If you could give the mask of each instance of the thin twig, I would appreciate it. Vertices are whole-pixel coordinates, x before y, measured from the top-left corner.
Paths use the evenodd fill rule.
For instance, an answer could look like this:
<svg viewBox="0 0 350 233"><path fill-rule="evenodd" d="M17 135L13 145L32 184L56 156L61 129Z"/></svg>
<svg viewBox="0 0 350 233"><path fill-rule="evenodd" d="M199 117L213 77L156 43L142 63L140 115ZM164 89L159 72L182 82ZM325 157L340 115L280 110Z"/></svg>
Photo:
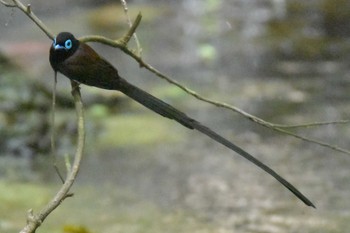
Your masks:
<svg viewBox="0 0 350 233"><path fill-rule="evenodd" d="M133 25L131 21L130 17L128 13L128 8L126 0L120 0L123 6L124 12L126 16L127 20L127 22L130 28L132 28ZM136 34L136 32L134 32L133 35L137 48L138 57L139 55L141 58L142 50L140 43Z"/></svg>
<svg viewBox="0 0 350 233"><path fill-rule="evenodd" d="M316 122L307 123L291 125L279 124L271 124L275 127L280 128L290 128L288 129L297 128L306 128L315 127L331 125L348 124L350 121L350 120L340 120L336 121L332 121Z"/></svg>
<svg viewBox="0 0 350 233"><path fill-rule="evenodd" d="M53 198L38 214L34 214L33 210L31 208L27 213L27 223L25 227L19 233L33 233L42 223L51 212L59 206L64 199L73 195L69 191L75 180L79 170L83 154L85 137L83 106L81 99L80 91L75 82L72 82L72 96L73 94L77 115L78 132L77 139L77 147L74 159L73 166L69 170L69 172L67 168L67 175L66 179L63 184L59 190ZM49 38L53 39L53 34L49 30L36 15L32 12L30 4L26 6L18 0L12 0L13 4L0 0L0 3L8 7L15 7L19 9L27 15ZM54 140L55 142L54 132L51 136L52 140L52 149L55 154L55 147ZM53 96L53 112L55 108L55 90ZM54 122L54 118L52 115L52 122ZM55 77L55 84L56 82L56 75ZM54 90L56 87L54 83L54 85Z"/></svg>
<svg viewBox="0 0 350 233"><path fill-rule="evenodd" d="M101 43L114 47L118 48L122 50L126 48L127 48L127 44L130 40L132 36L135 32L137 28L141 21L142 17L141 13L139 13L136 18L134 22L130 28L124 36L117 40L112 40L103 36L95 36L97 35L89 36L84 36L79 38L79 41L84 42L97 42ZM134 52L131 52L129 49L130 53L132 53Z"/></svg>
<svg viewBox="0 0 350 233"><path fill-rule="evenodd" d="M5 0L0 0L0 4L1 3L7 7L16 7L18 6L14 3L10 3L3 1Z"/></svg>
<svg viewBox="0 0 350 233"><path fill-rule="evenodd" d="M273 127L271 129L281 133L288 134L286 135L292 136L298 139L308 142L320 145L321 146L326 147L333 150L341 152L346 154L350 154L350 151L340 147L336 145L334 145L318 140L317 140L303 136L296 134L290 131L279 128Z"/></svg>
<svg viewBox="0 0 350 233"><path fill-rule="evenodd" d="M16 7L18 8L26 14L41 30L51 39L55 38L53 34L45 24L31 11L30 5L25 6L21 1L17 0L12 0L14 4L14 6L11 5L11 7ZM3 0L0 1L3 3Z"/></svg>

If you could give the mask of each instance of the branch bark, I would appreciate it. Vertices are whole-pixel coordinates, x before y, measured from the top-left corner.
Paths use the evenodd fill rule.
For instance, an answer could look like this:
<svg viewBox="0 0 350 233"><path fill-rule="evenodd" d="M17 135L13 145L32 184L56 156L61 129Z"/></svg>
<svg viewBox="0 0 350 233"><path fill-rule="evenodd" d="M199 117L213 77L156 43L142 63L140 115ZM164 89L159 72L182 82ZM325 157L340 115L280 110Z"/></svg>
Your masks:
<svg viewBox="0 0 350 233"><path fill-rule="evenodd" d="M73 184L79 171L80 166L83 155L85 136L84 117L83 106L82 102L79 88L76 83L72 83L72 94L74 98L75 108L76 108L78 131L77 140L77 147L74 158L74 161L70 170L67 174L67 176L63 184L59 190L53 198L38 214L34 214L33 210L29 210L27 214L27 225L19 233L30 233L35 232L37 228L41 225L48 215L62 203L64 199L70 196L69 191Z"/></svg>

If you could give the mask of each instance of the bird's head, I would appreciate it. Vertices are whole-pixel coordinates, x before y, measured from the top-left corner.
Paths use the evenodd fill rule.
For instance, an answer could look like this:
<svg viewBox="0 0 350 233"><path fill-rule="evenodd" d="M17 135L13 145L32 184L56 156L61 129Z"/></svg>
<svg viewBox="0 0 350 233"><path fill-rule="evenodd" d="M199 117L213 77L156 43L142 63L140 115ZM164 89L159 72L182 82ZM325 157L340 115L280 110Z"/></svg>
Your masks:
<svg viewBox="0 0 350 233"><path fill-rule="evenodd" d="M73 34L72 34L68 32L60 32L54 39L50 49L50 62L54 69L58 63L62 62L68 58L68 57L72 56L79 46L79 40L76 39Z"/></svg>

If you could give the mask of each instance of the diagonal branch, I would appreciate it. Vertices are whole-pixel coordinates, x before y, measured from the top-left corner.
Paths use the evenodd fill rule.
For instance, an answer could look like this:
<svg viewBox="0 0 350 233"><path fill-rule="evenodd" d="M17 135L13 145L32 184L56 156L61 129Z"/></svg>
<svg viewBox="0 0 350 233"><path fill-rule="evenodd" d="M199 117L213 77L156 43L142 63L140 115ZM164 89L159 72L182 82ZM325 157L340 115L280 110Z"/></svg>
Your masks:
<svg viewBox="0 0 350 233"><path fill-rule="evenodd" d="M315 122L300 124L291 125L279 124L273 124L274 127L282 128L286 128L290 129L295 128L306 128L313 127L324 126L331 125L348 124L350 121L350 120L340 120L336 121L329 121L319 122Z"/></svg>
<svg viewBox="0 0 350 233"><path fill-rule="evenodd" d="M120 49L125 53L133 58L138 62L140 66L145 68L157 76L178 87L187 93L199 100L213 105L218 107L227 109L237 113L254 122L267 128L286 135L295 137L295 138L319 145L324 147L344 153L350 155L350 151L340 147L307 137L294 133L291 131L287 130L287 128L292 128L314 126L319 126L328 124L332 124L349 123L345 120L341 121L311 123L291 126L279 124L275 124L264 120L256 116L250 114L232 105L207 98L199 94L193 90L183 85L177 81L164 74L146 62L140 57L121 43L119 41L115 41L101 36L86 36L78 39L84 42L97 42L109 45L109 46L116 47Z"/></svg>
<svg viewBox="0 0 350 233"><path fill-rule="evenodd" d="M55 38L53 34L46 25L33 13L31 9L31 5L29 3L27 6L22 3L21 1L17 0L12 0L13 3L8 3L3 0L0 0L2 4L3 4L8 7L15 7L19 9L25 13L43 32L51 39Z"/></svg>
<svg viewBox="0 0 350 233"><path fill-rule="evenodd" d="M1 3L7 7L16 7L18 6L14 3L9 3L3 0L0 0L0 4Z"/></svg>

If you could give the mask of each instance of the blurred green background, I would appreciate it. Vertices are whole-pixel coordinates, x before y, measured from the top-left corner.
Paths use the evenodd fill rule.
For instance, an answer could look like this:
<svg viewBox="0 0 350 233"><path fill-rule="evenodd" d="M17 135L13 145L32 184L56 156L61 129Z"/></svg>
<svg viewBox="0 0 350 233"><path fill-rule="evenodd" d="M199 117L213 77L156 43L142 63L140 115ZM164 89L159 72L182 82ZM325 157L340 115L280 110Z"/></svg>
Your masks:
<svg viewBox="0 0 350 233"><path fill-rule="evenodd" d="M37 232L68 233L167 232L346 232L350 225L349 181L350 156L267 130L234 113L201 102L139 67L137 63L118 50L99 44L91 44L95 49L118 68L120 75L136 85L175 106L244 148L270 166L301 190L317 206L316 210L306 207L272 178L232 152L197 132L190 131L174 122L160 117L118 93L82 86L82 93L85 106L87 135L85 155L80 174L72 190L74 196L66 200L44 223ZM350 0L181 0L177 1L155 0L129 0L129 15L133 20L139 11L144 16L137 32L142 48L142 58L153 66L204 96L234 105L250 113L275 123L292 124L319 121L347 119L350 111L348 63L350 26ZM50 156L50 133L51 93L54 77L48 61L48 53L51 42L21 11L0 6L0 232L15 233L25 225L25 214L28 209L40 210L60 187L60 182L53 168ZM32 10L56 33L63 31L73 32L77 37L90 34L99 34L118 39L128 28L120 1L99 1L93 0L63 1L31 0ZM60 74L58 81L56 124L57 145L59 165L64 173L63 157L74 153L76 133L75 114L68 80ZM346 125L330 125L316 128L298 128L295 132L348 149L350 127ZM131 40L130 47L135 49L135 43Z"/></svg>

